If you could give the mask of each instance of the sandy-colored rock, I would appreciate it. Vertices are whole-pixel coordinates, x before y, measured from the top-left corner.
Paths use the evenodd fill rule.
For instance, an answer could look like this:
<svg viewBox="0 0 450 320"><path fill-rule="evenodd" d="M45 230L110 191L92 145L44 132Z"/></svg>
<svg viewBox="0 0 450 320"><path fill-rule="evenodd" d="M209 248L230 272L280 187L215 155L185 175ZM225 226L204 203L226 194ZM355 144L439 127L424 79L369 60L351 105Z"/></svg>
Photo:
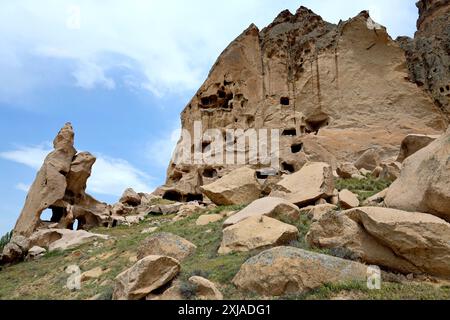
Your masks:
<svg viewBox="0 0 450 320"><path fill-rule="evenodd" d="M339 193L339 205L344 209L350 209L358 207L360 204L360 202L357 195L346 189L345 189L340 192Z"/></svg>
<svg viewBox="0 0 450 320"><path fill-rule="evenodd" d="M431 275L448 277L450 273L450 224L439 218L428 214L414 212L414 213L385 208L369 207L364 207L347 211L343 213L331 213L324 215L320 221L312 225L307 237L308 242L315 247L331 249L346 250L347 254L370 264L374 264L405 273L426 273Z"/></svg>
<svg viewBox="0 0 450 320"><path fill-rule="evenodd" d="M310 10L302 7L294 13L283 10L267 28L260 30L252 24L226 48L213 66L208 76L181 114L182 126L193 138L196 125L200 124L204 133L209 129L220 129L224 136L227 129L241 129L246 134L250 134L252 129L274 129L281 130L279 159L280 167L275 169L278 175L298 172L307 162L327 162L336 169L339 163L353 162L366 150L377 148L383 158L396 157L402 141L407 134L441 134L448 125L448 119L423 89L407 80L408 74L405 52L388 34L384 27L374 22L366 10L353 18L336 25L327 22ZM224 161L214 165L194 163L192 155L191 161L177 162L175 157L169 166L166 183L160 194L166 198L185 199L190 194L201 196L200 186L209 184L232 171L240 164L229 165ZM175 154L180 154L184 150L198 149L198 154L206 156L210 148L208 139L197 144L180 139ZM235 148L237 156L250 156L251 148ZM423 64L440 63L442 70L448 70L447 65L438 58ZM368 161L367 165L372 171L377 161ZM271 188L264 188L264 195L273 194ZM447 39L439 29L440 39ZM217 150L216 154L220 156L226 152ZM255 169L261 170L261 165L254 165Z"/></svg>
<svg viewBox="0 0 450 320"><path fill-rule="evenodd" d="M255 170L245 167L236 170L209 185L201 187L202 192L217 205L231 205L248 204L260 197L262 189L257 179Z"/></svg>
<svg viewBox="0 0 450 320"><path fill-rule="evenodd" d="M385 163L381 165L382 169L382 171L379 176L379 179L385 180L393 182L398 179L400 175L402 167L402 164L399 162L393 162L389 163Z"/></svg>
<svg viewBox="0 0 450 320"><path fill-rule="evenodd" d="M203 226L220 221L224 218L222 215L218 214L209 214L207 215L203 215L198 218L196 222L196 225L199 226Z"/></svg>
<svg viewBox="0 0 450 320"><path fill-rule="evenodd" d="M305 215L314 222L320 220L323 215L338 208L337 205L329 204L322 204L324 205L319 205L306 207L301 209L300 212Z"/></svg>
<svg viewBox="0 0 450 320"><path fill-rule="evenodd" d="M245 208L233 215L224 222L224 228L240 222L250 217L256 217L267 216L275 219L280 218L285 218L293 220L297 220L299 217L299 208L291 203L283 199L274 197L264 197L266 198L259 199L253 202Z"/></svg>
<svg viewBox="0 0 450 320"><path fill-rule="evenodd" d="M77 153L74 147L74 133L71 124L67 123L60 131L53 142L54 149L46 158L29 191L23 208L14 230L15 234L28 237L41 227L51 223L57 223L59 228L67 228L71 229L75 221L78 221L78 229L87 229L111 223L109 206L96 200L85 192L87 180L90 176L92 167L97 159L88 152ZM52 221L44 222L40 219L42 212L47 209L51 209L53 213Z"/></svg>
<svg viewBox="0 0 450 320"><path fill-rule="evenodd" d="M158 227L151 227L147 228L141 231L142 234L148 234L153 233L158 230Z"/></svg>
<svg viewBox="0 0 450 320"><path fill-rule="evenodd" d="M81 276L81 282L85 282L91 280L100 278L103 275L108 272L109 272L109 270L105 270L101 267L97 267L95 268L90 270L82 273Z"/></svg>
<svg viewBox="0 0 450 320"><path fill-rule="evenodd" d="M140 245L138 249L138 260L142 259L147 256L153 255L157 255L166 256L172 257L181 262L188 257L194 253L197 247L193 244L185 239L176 235L162 232L153 235L143 241Z"/></svg>
<svg viewBox="0 0 450 320"><path fill-rule="evenodd" d="M339 177L344 179L348 179L352 178L353 175L359 175L360 173L358 169L351 163L344 163L340 165L339 165L337 169L337 173Z"/></svg>
<svg viewBox="0 0 450 320"><path fill-rule="evenodd" d="M306 206L310 204L315 204L315 202L321 198L333 196L334 186L334 180L331 166L325 163L308 163L299 171L286 177L277 185L282 189L287 192L285 199L290 202L295 204L300 207Z"/></svg>
<svg viewBox="0 0 450 320"><path fill-rule="evenodd" d="M372 174L371 172L372 177L377 178L379 178L382 172L383 172L383 168L381 166L377 166L372 172Z"/></svg>
<svg viewBox="0 0 450 320"><path fill-rule="evenodd" d="M141 203L141 196L131 188L127 189L126 189L120 199L119 202L133 207L139 206Z"/></svg>
<svg viewBox="0 0 450 320"><path fill-rule="evenodd" d="M414 154L420 150L426 147L440 137L436 135L434 135L409 134L402 142L400 152L397 161L401 163L407 158Z"/></svg>
<svg viewBox="0 0 450 320"><path fill-rule="evenodd" d="M378 206L383 203L385 198L387 194L388 188L366 199L363 203L364 206Z"/></svg>
<svg viewBox="0 0 450 320"><path fill-rule="evenodd" d="M123 272L117 276L113 294L113 300L140 300L144 298L154 291L168 283L177 276L180 271L180 265L178 261L170 257L160 256L148 256L139 261L129 269Z"/></svg>
<svg viewBox="0 0 450 320"><path fill-rule="evenodd" d="M239 289L265 296L280 296L290 294L301 294L320 287L325 284L334 284L352 281L367 281L367 267L362 264L329 256L306 251L291 247L278 247L266 251L250 259L242 265L239 272L232 281Z"/></svg>
<svg viewBox="0 0 450 320"><path fill-rule="evenodd" d="M31 235L30 240L31 246L37 246L45 248L50 252L58 250L62 251L69 250L90 242L101 239L101 240L105 240L109 239L109 236L99 234L95 234L82 230L74 231L66 229L44 229L36 232Z"/></svg>
<svg viewBox="0 0 450 320"><path fill-rule="evenodd" d="M223 300L223 296L221 292L217 289L216 285L210 281L204 278L198 276L194 276L190 278L189 279L189 283L190 282L197 286L196 295L198 299L203 300Z"/></svg>
<svg viewBox="0 0 450 320"><path fill-rule="evenodd" d="M34 260L38 259L46 254L47 250L44 248L38 246L34 246L28 251L27 260Z"/></svg>
<svg viewBox="0 0 450 320"><path fill-rule="evenodd" d="M265 248L269 247L289 244L289 243L298 239L298 229L294 226L283 223L269 217L261 216L259 217L251 217L246 219L223 230L223 237L221 245L219 249L219 254L227 254L235 252L245 252L260 248Z"/></svg>
<svg viewBox="0 0 450 320"><path fill-rule="evenodd" d="M388 190L385 200L386 205L389 207L412 212L422 212L431 213L450 221L450 127L447 132L438 139L405 160L403 166L400 177L394 182Z"/></svg>
<svg viewBox="0 0 450 320"><path fill-rule="evenodd" d="M369 149L361 155L359 159L355 162L354 166L358 169L374 170L374 169L380 165L381 161L381 159L378 151L373 149Z"/></svg>

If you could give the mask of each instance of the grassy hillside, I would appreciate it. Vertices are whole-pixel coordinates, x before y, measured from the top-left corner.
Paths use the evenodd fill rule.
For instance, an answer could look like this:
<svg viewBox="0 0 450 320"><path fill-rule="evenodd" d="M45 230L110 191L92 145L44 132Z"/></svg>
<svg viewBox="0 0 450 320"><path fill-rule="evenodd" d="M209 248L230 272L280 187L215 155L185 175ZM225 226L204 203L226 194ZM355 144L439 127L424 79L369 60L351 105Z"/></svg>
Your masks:
<svg viewBox="0 0 450 320"><path fill-rule="evenodd" d="M112 229L100 228L92 231L112 236L111 240L86 245L71 251L50 253L37 261L26 262L0 270L0 299L88 299L94 297L98 299L110 299L113 291L114 279L117 275L135 263L138 245L149 235L140 232L148 227L159 226L158 232L168 232L181 236L194 243L198 248L195 255L183 262L180 278L183 282L192 275L201 275L216 283L226 299L259 299L259 297L238 292L230 282L242 264L259 251L221 256L217 255L222 235L222 221L205 226L196 226L195 222L202 213L217 213L224 210L236 210L236 207L221 207L209 212L200 212L182 221L173 223L170 216L149 217L141 223L132 227L119 227ZM450 287L447 283L425 282L394 283L384 282L381 290L375 291L368 290L365 283L351 283L339 285L327 285L307 294L283 297L282 299L440 299L450 299ZM71 291L64 287L69 276L64 271L66 266L77 264L85 272L101 266L105 273L99 279L92 279L82 283L81 291ZM309 228L309 222L305 217L296 222L286 221L298 226L301 235L300 240L290 245L309 249L303 238ZM185 295L189 298L189 287L186 285ZM377 193L378 188L367 193Z"/></svg>

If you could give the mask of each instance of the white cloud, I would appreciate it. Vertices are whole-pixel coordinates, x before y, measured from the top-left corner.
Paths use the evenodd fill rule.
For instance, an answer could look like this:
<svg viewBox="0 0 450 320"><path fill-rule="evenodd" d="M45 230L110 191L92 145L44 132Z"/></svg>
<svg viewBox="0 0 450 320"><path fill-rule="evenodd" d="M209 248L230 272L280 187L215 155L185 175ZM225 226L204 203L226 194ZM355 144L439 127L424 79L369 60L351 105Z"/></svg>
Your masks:
<svg viewBox="0 0 450 320"><path fill-rule="evenodd" d="M22 191L26 193L28 193L29 189L30 189L31 185L23 183L19 183L17 184L16 184L15 188L18 190Z"/></svg>
<svg viewBox="0 0 450 320"><path fill-rule="evenodd" d="M51 148L49 147L49 143L45 143L37 146L26 147L20 146L15 150L3 152L0 152L0 157L4 159L16 162L27 166L36 170L37 170L41 167L44 160L48 153L51 152Z"/></svg>
<svg viewBox="0 0 450 320"><path fill-rule="evenodd" d="M152 192L156 187L151 185L152 178L143 172L137 169L126 160L109 157L98 153L96 164L94 164L91 177L88 181L87 191L98 194L103 195L120 196L126 188L133 188L139 192ZM25 147L21 146L14 150L0 153L1 158L22 164L35 170L39 170L47 154L51 151L47 143L37 146ZM30 185L23 183L18 183L15 187L16 189L27 192Z"/></svg>
<svg viewBox="0 0 450 320"><path fill-rule="evenodd" d="M176 0L161 1L157 0L133 1L110 0L107 6L99 2L85 0L69 1L40 0L1 1L0 8L0 31L2 35L0 46L0 96L16 92L21 93L37 85L42 81L51 81L39 74L34 74L24 61L29 61L32 55L54 59L69 59L75 84L83 88L91 89L98 86L113 90L118 83L106 75L122 61L109 62L104 56L119 55L136 63L130 73L144 74L139 87L150 91L160 97L168 93L178 93L197 88L220 52L252 22L263 28L283 9L288 8L293 12L300 4L311 8L326 19L336 23L355 15L363 9L371 9L377 22L387 26L394 36L414 33L417 10L411 0L348 0L344 1L330 0L306 0L302 1L284 0L275 1L269 0L198 0L194 1ZM73 6L79 7L80 16L74 20ZM77 21L77 28L67 27L67 21Z"/></svg>

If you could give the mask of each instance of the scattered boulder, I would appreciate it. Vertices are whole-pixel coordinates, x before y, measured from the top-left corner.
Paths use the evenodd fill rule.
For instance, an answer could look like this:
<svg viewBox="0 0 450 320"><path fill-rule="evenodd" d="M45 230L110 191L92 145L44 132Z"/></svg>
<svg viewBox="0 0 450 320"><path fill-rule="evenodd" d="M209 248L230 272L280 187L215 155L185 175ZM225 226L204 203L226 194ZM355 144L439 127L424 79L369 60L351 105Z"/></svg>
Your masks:
<svg viewBox="0 0 450 320"><path fill-rule="evenodd" d="M233 215L224 222L224 228L240 222L250 217L256 217L267 216L276 219L282 217L294 220L297 220L299 217L299 208L291 203L281 198L271 197L264 197L266 198L259 199L253 202L245 208Z"/></svg>
<svg viewBox="0 0 450 320"><path fill-rule="evenodd" d="M382 172L383 172L383 168L381 166L377 166L372 172L371 174L373 178L379 178Z"/></svg>
<svg viewBox="0 0 450 320"><path fill-rule="evenodd" d="M25 259L30 260L36 260L42 257L46 254L47 250L44 248L37 246L33 246L28 252L27 258Z"/></svg>
<svg viewBox="0 0 450 320"><path fill-rule="evenodd" d="M367 267L359 263L345 260L330 256L315 253L291 247L278 247L266 251L250 259L242 265L240 270L232 281L239 289L265 296L281 296L291 294L301 294L320 287L325 284L346 282L353 281L367 281Z"/></svg>
<svg viewBox="0 0 450 320"><path fill-rule="evenodd" d="M208 215L203 215L198 218L196 222L196 225L199 226L203 226L220 221L224 218L222 215L218 214L206 214Z"/></svg>
<svg viewBox="0 0 450 320"><path fill-rule="evenodd" d="M110 238L105 235L95 234L82 230L75 231L66 229L43 229L38 231L31 235L30 240L30 246L37 246L45 248L50 252L58 250L63 251L72 249L87 243L92 242L99 239L106 240Z"/></svg>
<svg viewBox="0 0 450 320"><path fill-rule="evenodd" d="M197 247L193 244L185 239L176 235L169 233L162 232L155 234L144 240L141 244L138 249L138 260L143 259L144 257L153 255L168 256L176 259L181 262L194 253Z"/></svg>
<svg viewBox="0 0 450 320"><path fill-rule="evenodd" d="M398 162L393 162L391 163L386 163L381 165L382 170L379 176L379 179L387 180L393 182L399 178L402 167L402 164Z"/></svg>
<svg viewBox="0 0 450 320"><path fill-rule="evenodd" d="M323 215L338 208L336 205L330 204L323 204L321 205L311 206L303 208L300 210L301 214L305 215L314 222L320 220Z"/></svg>
<svg viewBox="0 0 450 320"><path fill-rule="evenodd" d="M437 276L450 277L450 224L439 218L429 214L408 212L391 209L374 207L363 207L340 213L331 213L324 215L322 219L312 225L306 239L313 247L342 250L347 251L348 255L368 263L381 266L407 274L412 273L425 273Z"/></svg>
<svg viewBox="0 0 450 320"><path fill-rule="evenodd" d="M437 139L439 138L439 136L433 135L409 134L402 142L400 151L397 161L401 163L406 159L417 152L426 147Z"/></svg>
<svg viewBox="0 0 450 320"><path fill-rule="evenodd" d="M344 179L348 179L352 178L353 175L359 175L360 173L360 171L356 168L354 164L350 163L342 163L337 169L337 173L340 178Z"/></svg>
<svg viewBox="0 0 450 320"><path fill-rule="evenodd" d="M409 157L404 162L400 177L391 185L387 192L385 202L387 206L396 209L414 212L424 212L436 215L450 221L450 127L447 132L438 139Z"/></svg>
<svg viewBox="0 0 450 320"><path fill-rule="evenodd" d="M291 175L286 176L283 180L278 183L278 187L287 193L285 197L286 200L297 205L297 206L302 207L313 204L318 200L325 197L329 197L333 196L334 190L334 184L333 171L330 165L323 163L308 163L301 170Z"/></svg>
<svg viewBox="0 0 450 320"><path fill-rule="evenodd" d="M144 298L154 291L162 287L168 283L178 275L180 271L180 265L178 261L170 257L160 256L147 256L139 261L129 269L123 272L117 276L113 294L113 300L140 300Z"/></svg>
<svg viewBox="0 0 450 320"><path fill-rule="evenodd" d="M183 204L181 203L172 203L174 204L160 205L155 205L150 207L150 209L149 213L153 215L166 215L177 214L183 206Z"/></svg>
<svg viewBox="0 0 450 320"><path fill-rule="evenodd" d="M81 282L85 282L93 279L97 279L101 277L101 276L109 271L110 270L105 270L101 267L97 267L93 269L92 269L81 274Z"/></svg>
<svg viewBox="0 0 450 320"><path fill-rule="evenodd" d="M189 279L189 281L197 287L196 294L197 298L201 300L223 300L223 296L221 292L217 289L216 285L210 281L204 278L198 276L194 276Z"/></svg>
<svg viewBox="0 0 450 320"><path fill-rule="evenodd" d="M360 202L357 195L346 189L345 189L340 192L339 193L339 205L344 209L350 209L354 208L359 207L360 203Z"/></svg>
<svg viewBox="0 0 450 320"><path fill-rule="evenodd" d="M286 224L271 218L263 216L251 217L246 219L223 230L223 239L219 250L219 254L227 254L235 252L245 252L260 248L265 248L269 247L289 244L289 243L298 239L298 229L291 225Z"/></svg>
<svg viewBox="0 0 450 320"><path fill-rule="evenodd" d="M381 159L379 154L377 150L374 149L370 149L363 153L363 154L354 164L357 169L364 169L372 171L380 165L381 161Z"/></svg>
<svg viewBox="0 0 450 320"><path fill-rule="evenodd" d="M147 228L141 231L142 234L149 234L154 232L158 230L158 227L151 227Z"/></svg>
<svg viewBox="0 0 450 320"><path fill-rule="evenodd" d="M374 207L379 206L384 203L384 200L387 194L388 188L366 199L363 203L364 206L372 206Z"/></svg>
<svg viewBox="0 0 450 320"><path fill-rule="evenodd" d="M141 203L141 196L131 188L129 188L125 190L122 196L119 201L120 203L131 206L132 207L136 207L140 205Z"/></svg>
<svg viewBox="0 0 450 320"><path fill-rule="evenodd" d="M220 179L211 184L201 187L202 192L212 201L217 205L241 205L250 203L260 197L262 189L256 177L256 171L247 167L243 167L233 171Z"/></svg>

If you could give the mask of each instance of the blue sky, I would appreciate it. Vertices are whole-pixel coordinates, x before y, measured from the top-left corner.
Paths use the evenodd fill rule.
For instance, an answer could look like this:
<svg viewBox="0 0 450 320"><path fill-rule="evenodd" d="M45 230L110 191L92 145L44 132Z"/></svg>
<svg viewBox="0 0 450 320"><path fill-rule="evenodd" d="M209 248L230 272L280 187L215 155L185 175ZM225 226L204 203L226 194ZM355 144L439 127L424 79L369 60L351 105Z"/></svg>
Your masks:
<svg viewBox="0 0 450 320"><path fill-rule="evenodd" d="M73 122L77 150L92 152L98 159L88 184L88 191L100 200L114 203L126 187L133 187L138 191L150 191L164 182L166 167L178 138L179 114L206 77L210 68L221 51L252 22L261 28L271 22L279 12L286 8L294 12L301 5L309 7L328 21L336 23L354 16L362 10L369 9L374 20L386 26L393 37L400 35L414 36L417 11L413 0L243 0L191 0L80 1L46 0L1 0L0 5L0 137L0 235L12 229L25 200L26 192L45 156L51 149L51 142L58 131L67 121Z"/></svg>

